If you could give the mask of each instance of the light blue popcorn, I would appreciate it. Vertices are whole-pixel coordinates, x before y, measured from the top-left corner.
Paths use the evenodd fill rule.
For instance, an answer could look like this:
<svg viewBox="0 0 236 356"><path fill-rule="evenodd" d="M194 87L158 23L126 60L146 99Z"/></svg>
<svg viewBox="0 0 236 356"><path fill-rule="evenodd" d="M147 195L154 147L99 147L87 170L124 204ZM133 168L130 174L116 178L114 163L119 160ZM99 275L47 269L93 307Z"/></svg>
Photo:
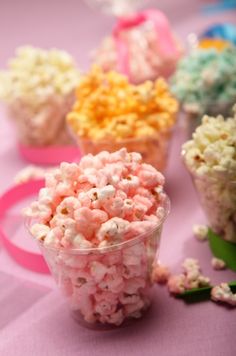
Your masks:
<svg viewBox="0 0 236 356"><path fill-rule="evenodd" d="M200 116L205 113L210 114L229 114L231 106L236 102L236 47L231 46L220 52L214 49L196 49L180 61L175 74L171 79L171 89L173 93L180 101L184 110L188 113Z"/></svg>

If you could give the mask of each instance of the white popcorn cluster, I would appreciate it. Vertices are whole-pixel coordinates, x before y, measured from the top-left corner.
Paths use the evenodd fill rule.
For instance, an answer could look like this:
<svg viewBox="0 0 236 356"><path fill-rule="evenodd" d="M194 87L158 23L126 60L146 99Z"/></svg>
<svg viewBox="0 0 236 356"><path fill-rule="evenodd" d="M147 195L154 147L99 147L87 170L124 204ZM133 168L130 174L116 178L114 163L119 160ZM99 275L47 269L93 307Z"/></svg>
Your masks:
<svg viewBox="0 0 236 356"><path fill-rule="evenodd" d="M205 287L210 285L210 280L209 278L202 275L200 266L198 260L191 258L186 258L183 263L182 265L183 269L183 273L182 273L178 275L172 275L169 277L167 285L170 293L173 294L180 294L185 292L185 291L197 288Z"/></svg>
<svg viewBox="0 0 236 356"><path fill-rule="evenodd" d="M74 90L78 83L80 75L72 58L68 53L56 49L46 50L27 46L16 49L16 57L9 61L8 70L0 72L0 97L8 106L9 112L16 122L21 142L25 144L36 145L48 145L59 141L65 143L68 139L68 133L65 133L66 129L64 120L65 116L72 106L74 99Z"/></svg>
<svg viewBox="0 0 236 356"><path fill-rule="evenodd" d="M211 292L211 299L216 302L226 303L230 305L235 307L236 305L236 294L233 294L228 284L226 283L222 283L219 285L214 287Z"/></svg>
<svg viewBox="0 0 236 356"><path fill-rule="evenodd" d="M208 218L210 225L215 232L219 234L225 239L232 242L236 242L236 113L235 116L226 120L221 116L216 117L203 116L202 123L196 130L192 139L183 145L183 152L185 163L192 176L202 204ZM236 107L233 108L236 112Z"/></svg>

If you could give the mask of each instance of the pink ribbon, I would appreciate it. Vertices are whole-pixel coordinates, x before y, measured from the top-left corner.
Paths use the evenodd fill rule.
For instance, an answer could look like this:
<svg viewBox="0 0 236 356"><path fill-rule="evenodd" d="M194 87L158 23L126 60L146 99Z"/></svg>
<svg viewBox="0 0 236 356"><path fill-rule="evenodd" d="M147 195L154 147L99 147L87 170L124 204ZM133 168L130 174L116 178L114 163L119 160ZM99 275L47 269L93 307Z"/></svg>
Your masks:
<svg viewBox="0 0 236 356"><path fill-rule="evenodd" d="M28 161L36 164L49 165L56 165L63 161L72 162L76 159L80 160L81 154L77 146L58 146L38 147L34 147L26 146L22 144L18 144L18 149L22 156Z"/></svg>
<svg viewBox="0 0 236 356"><path fill-rule="evenodd" d="M7 235L0 226L0 239L5 247L9 253L15 260L18 263L24 267L35 272L42 273L49 273L49 270L43 257L41 254L28 251L16 245ZM8 210L21 200L38 192L45 184L44 180L31 180L31 181L17 185L11 188L4 193L0 198L0 218L4 217Z"/></svg>
<svg viewBox="0 0 236 356"><path fill-rule="evenodd" d="M166 56L178 56L178 51L175 44L167 17L160 11L155 9L151 9L136 14L132 16L125 18L121 18L118 22L113 31L113 38L114 38L117 51L118 63L118 70L126 75L130 78L129 57L128 47L121 35L122 31L138 26L143 23L147 21L151 21L154 25L156 32L158 35L158 43L161 53Z"/></svg>

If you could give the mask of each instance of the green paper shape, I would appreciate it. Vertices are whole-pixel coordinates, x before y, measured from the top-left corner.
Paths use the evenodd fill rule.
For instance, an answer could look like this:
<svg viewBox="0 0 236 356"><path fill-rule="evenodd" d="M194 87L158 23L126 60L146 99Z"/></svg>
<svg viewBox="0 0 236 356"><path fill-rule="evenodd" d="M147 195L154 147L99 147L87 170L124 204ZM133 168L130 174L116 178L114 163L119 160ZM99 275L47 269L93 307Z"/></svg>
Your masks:
<svg viewBox="0 0 236 356"><path fill-rule="evenodd" d="M223 239L218 235L214 233L210 228L208 231L208 237L210 248L214 256L221 259L225 262L226 266L234 271L236 271L236 243L234 243L227 241Z"/></svg>

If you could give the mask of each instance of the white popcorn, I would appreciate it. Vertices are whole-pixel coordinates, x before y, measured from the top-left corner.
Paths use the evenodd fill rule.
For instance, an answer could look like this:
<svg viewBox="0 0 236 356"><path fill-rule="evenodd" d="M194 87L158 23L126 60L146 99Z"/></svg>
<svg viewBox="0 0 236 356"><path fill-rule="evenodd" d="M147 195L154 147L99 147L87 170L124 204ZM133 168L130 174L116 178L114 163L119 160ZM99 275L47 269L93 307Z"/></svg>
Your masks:
<svg viewBox="0 0 236 356"><path fill-rule="evenodd" d="M228 284L226 283L221 283L221 284L212 288L211 295L211 299L216 302L221 302L229 304L232 306L236 306L236 294L233 294Z"/></svg>
<svg viewBox="0 0 236 356"><path fill-rule="evenodd" d="M202 123L196 130L192 139L183 145L183 151L185 163L193 178L195 186L199 194L201 202L208 218L210 227L225 239L232 242L236 242L236 112L234 116L225 120L222 116L215 117L203 116ZM194 233L198 239L204 239L205 232L203 228L194 227ZM236 105L233 109L236 111Z"/></svg>
<svg viewBox="0 0 236 356"><path fill-rule="evenodd" d="M193 227L193 233L196 238L200 241L204 241L207 240L208 228L206 225L200 225L194 224Z"/></svg>
<svg viewBox="0 0 236 356"><path fill-rule="evenodd" d="M19 137L22 143L37 146L47 145L53 143L68 143L69 137L64 120L65 116L72 106L74 98L74 90L78 83L80 75L71 56L65 52L55 49L45 50L28 46L18 48L16 52L16 57L9 61L9 70L0 72L0 98L7 103L10 116L14 119L17 125Z"/></svg>
<svg viewBox="0 0 236 356"><path fill-rule="evenodd" d="M226 265L224 261L221 259L214 257L211 260L211 264L214 269L216 270L220 270L225 269Z"/></svg>

